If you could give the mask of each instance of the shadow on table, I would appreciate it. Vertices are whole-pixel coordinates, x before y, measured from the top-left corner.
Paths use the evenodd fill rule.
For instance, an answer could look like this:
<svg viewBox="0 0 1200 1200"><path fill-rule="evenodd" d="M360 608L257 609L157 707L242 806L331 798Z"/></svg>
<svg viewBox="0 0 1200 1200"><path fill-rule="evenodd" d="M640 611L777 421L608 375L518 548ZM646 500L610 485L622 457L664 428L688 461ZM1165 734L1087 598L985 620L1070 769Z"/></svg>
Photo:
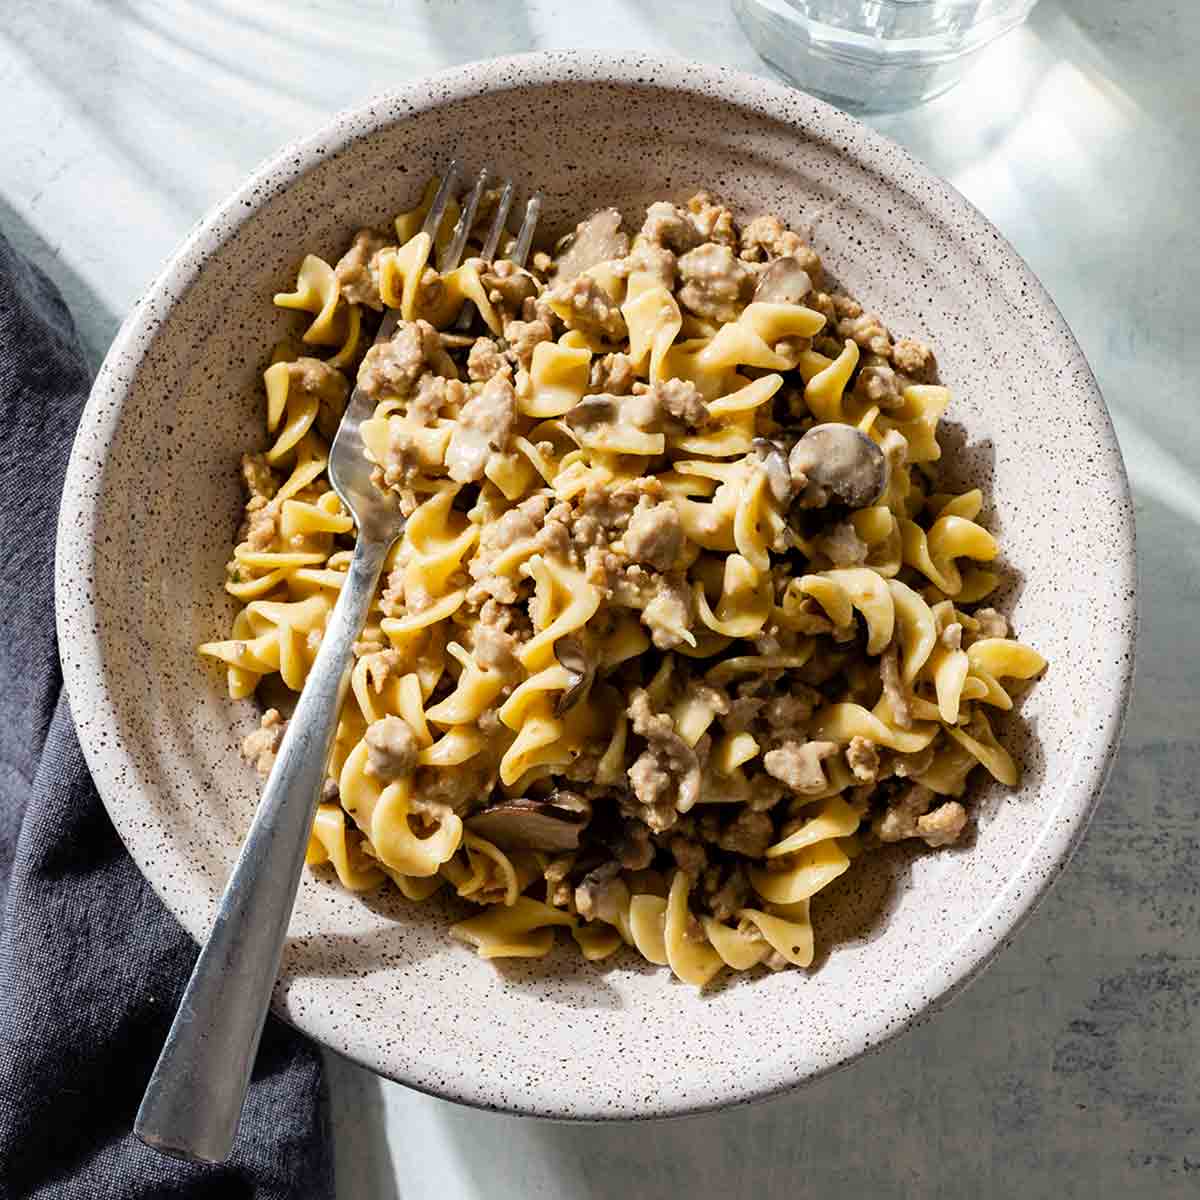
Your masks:
<svg viewBox="0 0 1200 1200"><path fill-rule="evenodd" d="M380 1080L349 1061L327 1050L323 1057L328 1092L335 1106L331 1116L338 1200L401 1200L402 1195L390 1157L386 1126L386 1111Z"/></svg>

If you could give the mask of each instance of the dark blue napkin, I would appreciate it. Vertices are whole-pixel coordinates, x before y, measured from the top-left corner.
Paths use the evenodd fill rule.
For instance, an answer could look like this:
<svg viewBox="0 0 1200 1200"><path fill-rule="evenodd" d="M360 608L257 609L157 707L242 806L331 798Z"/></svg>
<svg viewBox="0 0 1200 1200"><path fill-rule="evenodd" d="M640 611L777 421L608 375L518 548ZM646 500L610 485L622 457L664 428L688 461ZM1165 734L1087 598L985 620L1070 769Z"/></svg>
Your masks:
<svg viewBox="0 0 1200 1200"><path fill-rule="evenodd" d="M90 383L70 316L50 280L14 253L0 237L0 711L0 1197L87 1198L318 1200L334 1193L320 1058L313 1045L273 1019L268 1021L233 1158L223 1167L200 1166L161 1156L137 1141L129 1130L198 950L135 868L104 811L80 751L59 670L52 601L55 523L68 454Z"/></svg>

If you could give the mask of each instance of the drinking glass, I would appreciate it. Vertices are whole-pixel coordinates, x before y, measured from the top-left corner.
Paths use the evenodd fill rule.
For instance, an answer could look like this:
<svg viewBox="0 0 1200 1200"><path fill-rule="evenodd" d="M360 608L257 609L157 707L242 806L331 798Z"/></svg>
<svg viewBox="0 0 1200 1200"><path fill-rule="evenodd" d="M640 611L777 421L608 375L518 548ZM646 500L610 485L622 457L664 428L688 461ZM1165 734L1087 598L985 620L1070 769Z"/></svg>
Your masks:
<svg viewBox="0 0 1200 1200"><path fill-rule="evenodd" d="M905 107L935 96L956 84L976 53L1025 19L1038 0L732 0L735 12L758 52L798 86L854 111L879 111Z"/></svg>

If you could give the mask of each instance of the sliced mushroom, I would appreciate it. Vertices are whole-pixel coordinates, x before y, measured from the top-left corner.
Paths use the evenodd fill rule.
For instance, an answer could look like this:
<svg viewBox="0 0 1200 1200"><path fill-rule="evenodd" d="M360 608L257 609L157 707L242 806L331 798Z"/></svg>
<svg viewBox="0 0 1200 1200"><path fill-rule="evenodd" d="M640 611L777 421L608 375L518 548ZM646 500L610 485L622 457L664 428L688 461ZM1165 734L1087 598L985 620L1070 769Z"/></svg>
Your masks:
<svg viewBox="0 0 1200 1200"><path fill-rule="evenodd" d="M752 442L752 450L762 463L766 474L769 489L778 503L786 505L791 498L793 486L788 460L780 446L766 438L755 438Z"/></svg>
<svg viewBox="0 0 1200 1200"><path fill-rule="evenodd" d="M581 835L590 815L586 808L556 803L554 798L543 800L522 797L492 805L466 818L465 825L472 832L504 850L522 849L561 852L578 849Z"/></svg>
<svg viewBox="0 0 1200 1200"><path fill-rule="evenodd" d="M557 257L554 278L554 284L568 282L598 263L624 258L629 252L629 237L621 231L622 216L618 210L610 208L597 211L578 224L574 232L561 239L556 247Z"/></svg>
<svg viewBox="0 0 1200 1200"><path fill-rule="evenodd" d="M760 276L754 293L754 301L761 302L799 304L813 289L811 278L796 257L786 256L772 261Z"/></svg>
<svg viewBox="0 0 1200 1200"><path fill-rule="evenodd" d="M615 397L599 394L584 397L565 414L563 419L570 428L575 429L615 421L618 416L618 402Z"/></svg>
<svg viewBox="0 0 1200 1200"><path fill-rule="evenodd" d="M833 422L812 427L796 444L789 458L789 468L794 483L808 492L808 497L816 506L823 502L820 493L831 493L850 508L860 508L874 505L886 490L889 476L887 459L877 444L853 426Z"/></svg>
<svg viewBox="0 0 1200 1200"><path fill-rule="evenodd" d="M586 698L594 680L596 668L595 664L589 657L582 641L578 638L569 636L558 639L554 645L554 652L559 664L565 668L571 676L571 684L560 694L555 706L555 716L561 716Z"/></svg>

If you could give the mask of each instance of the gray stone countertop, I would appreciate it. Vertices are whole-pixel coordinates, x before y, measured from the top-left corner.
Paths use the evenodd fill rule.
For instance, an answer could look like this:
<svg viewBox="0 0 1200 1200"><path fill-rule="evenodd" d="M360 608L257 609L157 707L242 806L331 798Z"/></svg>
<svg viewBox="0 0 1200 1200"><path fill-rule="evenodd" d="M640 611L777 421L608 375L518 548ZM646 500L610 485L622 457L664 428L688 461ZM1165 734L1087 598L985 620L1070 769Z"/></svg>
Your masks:
<svg viewBox="0 0 1200 1200"><path fill-rule="evenodd" d="M1137 498L1143 610L1136 696L1109 791L1079 855L1032 920L979 981L942 1015L877 1054L788 1098L724 1114L633 1126L575 1127L482 1114L410 1092L330 1059L340 1200L394 1200L398 1197L662 1198L991 1197L1189 1197L1200 1195L1200 651L1200 240L1196 219L1200 179L1200 5L1162 0L1044 0L1029 25L989 49L960 88L920 109L870 120L956 185L1000 228L1046 284L1087 352L1114 416ZM125 312L190 226L272 150L372 92L452 63L535 48L652 48L766 73L722 0L372 0L352 5L323 0L63 0L56 4L8 0L0 26L0 80L7 106L0 139L0 228L59 282L97 363Z"/></svg>

